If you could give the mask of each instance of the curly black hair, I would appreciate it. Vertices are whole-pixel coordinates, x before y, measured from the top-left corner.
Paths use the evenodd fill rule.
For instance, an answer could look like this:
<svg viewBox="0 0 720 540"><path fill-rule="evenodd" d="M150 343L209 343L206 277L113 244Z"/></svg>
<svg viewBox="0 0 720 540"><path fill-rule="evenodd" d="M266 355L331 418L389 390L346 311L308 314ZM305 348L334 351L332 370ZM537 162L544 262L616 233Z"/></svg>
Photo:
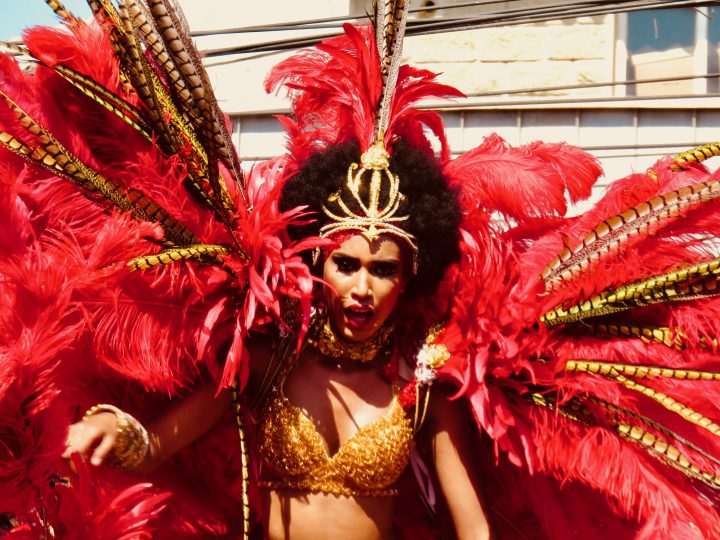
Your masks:
<svg viewBox="0 0 720 540"><path fill-rule="evenodd" d="M414 236L418 250L418 274L408 283L407 292L415 296L427 296L434 293L447 267L459 259L459 226L461 218L460 208L455 194L443 177L438 164L433 158L413 148L403 141L398 141L393 145L389 169L400 178L400 192L406 196L399 209L399 215L409 215L409 219L395 224ZM310 157L295 176L288 180L283 189L280 200L280 208L284 211L305 204L318 220L308 225L292 228L288 231L291 237L296 239L319 234L319 229L330 220L321 210L330 195L345 187L349 165L360 161L359 144L347 143L319 152ZM387 197L387 193L382 193L380 198ZM350 206L354 212L360 209Z"/></svg>

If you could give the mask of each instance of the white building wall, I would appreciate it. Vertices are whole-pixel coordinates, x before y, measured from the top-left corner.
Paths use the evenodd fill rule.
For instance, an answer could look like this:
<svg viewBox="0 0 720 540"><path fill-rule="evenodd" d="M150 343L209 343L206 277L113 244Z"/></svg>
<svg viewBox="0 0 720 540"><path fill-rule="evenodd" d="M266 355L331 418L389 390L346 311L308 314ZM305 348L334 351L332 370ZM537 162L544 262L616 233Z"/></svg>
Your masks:
<svg viewBox="0 0 720 540"><path fill-rule="evenodd" d="M534 140L565 141L587 149L601 159L608 180L646 169L661 156L678 152L694 145L720 139L720 114L715 97L707 98L704 91L717 83L691 76L696 73L707 73L707 66L717 64L717 44L706 41L714 32L706 26L698 37L705 47L683 45L659 53L628 50L628 32L635 32L637 21L620 14L411 37L406 38L404 61L441 73L441 81L460 87L470 97L442 110L453 150L460 153L479 144L486 133L497 132L512 144L523 144ZM236 140L241 156L248 160L264 159L283 153L284 138L272 114L288 112L288 103L280 96L267 96L261 84L269 68L290 53L215 55L205 61L223 107L233 117ZM339 18L361 13L368 6L366 0L314 0L310 2L267 0L262 3L225 0L180 0L194 32L313 19ZM212 52L227 47L340 31L338 26L299 31L253 32L197 37L198 46ZM690 77L683 81L624 86L627 77L654 78L666 74ZM538 2L508 2L504 9L515 9L523 6L558 4L557 0ZM481 14L491 8L483 5L463 8ZM447 10L439 15L454 16L458 10ZM418 17L433 17L435 12L414 14ZM448 107L444 104L429 103L429 107Z"/></svg>

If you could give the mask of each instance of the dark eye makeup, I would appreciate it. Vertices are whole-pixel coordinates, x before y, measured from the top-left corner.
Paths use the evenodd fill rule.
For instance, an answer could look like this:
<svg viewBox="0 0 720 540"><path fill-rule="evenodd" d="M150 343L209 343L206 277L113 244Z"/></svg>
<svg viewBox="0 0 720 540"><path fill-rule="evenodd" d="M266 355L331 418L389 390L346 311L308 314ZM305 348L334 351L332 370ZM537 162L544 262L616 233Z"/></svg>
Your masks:
<svg viewBox="0 0 720 540"><path fill-rule="evenodd" d="M357 271L360 267L360 261L356 258L338 255L333 257L333 261L336 265L338 270L343 273L351 273Z"/></svg>
<svg viewBox="0 0 720 540"><path fill-rule="evenodd" d="M392 261L378 261L372 263L370 269L370 273L378 277L393 277L399 272L399 263ZM357 272L360 268L361 264L359 259L342 255L334 255L333 260L339 272L344 273L352 273Z"/></svg>
<svg viewBox="0 0 720 540"><path fill-rule="evenodd" d="M393 277L398 273L399 265L394 262L383 261L373 263L371 269L371 273L379 277Z"/></svg>

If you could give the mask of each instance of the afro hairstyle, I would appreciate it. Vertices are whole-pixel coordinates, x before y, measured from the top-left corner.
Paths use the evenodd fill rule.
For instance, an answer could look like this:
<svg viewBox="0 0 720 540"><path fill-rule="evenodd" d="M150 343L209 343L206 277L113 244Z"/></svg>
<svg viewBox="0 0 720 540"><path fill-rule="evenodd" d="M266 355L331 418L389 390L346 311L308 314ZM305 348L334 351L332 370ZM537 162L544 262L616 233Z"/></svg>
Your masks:
<svg viewBox="0 0 720 540"><path fill-rule="evenodd" d="M434 293L447 268L459 259L459 228L461 213L455 192L449 187L436 160L402 141L393 144L390 160L390 170L400 178L400 191L405 197L399 208L399 215L410 215L407 220L395 224L414 237L418 250L418 270L407 286L407 293L419 297L428 296ZM294 176L289 179L283 187L280 200L280 210L286 211L297 206L307 206L308 210L314 213L315 222L292 228L287 231L294 240L318 234L321 227L331 219L322 212L322 205L327 201L329 196L344 188L350 164L360 162L361 152L357 143L349 143L335 146L312 155ZM349 204L352 211L359 212L359 207ZM387 192L382 192L381 199L387 199ZM355 202L346 196L345 202Z"/></svg>

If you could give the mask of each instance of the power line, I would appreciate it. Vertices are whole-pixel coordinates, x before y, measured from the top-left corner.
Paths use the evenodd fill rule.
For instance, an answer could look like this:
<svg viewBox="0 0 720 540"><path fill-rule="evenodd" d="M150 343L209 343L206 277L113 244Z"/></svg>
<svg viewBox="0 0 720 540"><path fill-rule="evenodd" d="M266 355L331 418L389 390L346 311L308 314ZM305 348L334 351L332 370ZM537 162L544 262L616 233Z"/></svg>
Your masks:
<svg viewBox="0 0 720 540"><path fill-rule="evenodd" d="M368 14L352 15L284 22L265 25L259 25L226 29L194 31L190 33L194 37L200 37L229 34L237 34L259 32L286 31L290 30L324 28L328 27L337 28L343 23L369 18ZM414 8L409 10L410 15L441 10L467 8L465 7L477 7L516 2L521 0L487 0L450 4L444 4L419 8Z"/></svg>
<svg viewBox="0 0 720 540"><path fill-rule="evenodd" d="M627 0L618 2L608 2L604 1L577 3L561 3L494 12L472 17L435 19L428 21L413 19L408 22L406 35L424 35L433 33L542 22L587 16L594 16L653 9L700 7L719 4L705 0L678 0L667 2L651 0ZM206 57L213 57L237 54L284 51L312 45L322 40L340 34L339 27L336 32L331 32L244 45L213 49L206 52ZM308 20L278 25L258 26L211 32L201 32L194 36L267 31L333 28L326 23L354 20L358 17ZM463 6L447 4L426 9L451 9ZM494 4L499 2L469 2L464 5Z"/></svg>

